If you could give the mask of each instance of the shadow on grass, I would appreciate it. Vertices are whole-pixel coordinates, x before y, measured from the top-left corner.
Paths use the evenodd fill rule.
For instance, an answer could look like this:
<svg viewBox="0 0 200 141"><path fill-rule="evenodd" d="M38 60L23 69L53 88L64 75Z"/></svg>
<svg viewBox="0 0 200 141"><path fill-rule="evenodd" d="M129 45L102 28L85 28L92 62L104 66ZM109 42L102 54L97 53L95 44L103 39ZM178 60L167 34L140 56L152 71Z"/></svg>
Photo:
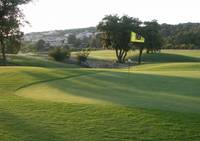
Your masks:
<svg viewBox="0 0 200 141"><path fill-rule="evenodd" d="M43 128L40 126L37 125L40 123L32 123L28 122L31 120L26 120L12 113L10 113L2 109L1 108L0 115L1 115L0 120L1 128L2 126L4 131L9 133L7 138L7 140L12 140L29 141L39 141L37 140L46 141L55 141L59 140L60 141L64 141L64 139L58 136L54 136L56 135L48 129ZM13 135L9 135L10 133ZM9 138L10 136L10 139Z"/></svg>
<svg viewBox="0 0 200 141"><path fill-rule="evenodd" d="M139 73L129 74L122 72L109 72L105 71L103 72L94 74L68 79L57 80L45 83L51 87L68 94L75 96L108 102L121 105L128 106L133 106L145 108L165 110L184 112L196 112L200 113L200 94L199 96L200 86L199 88L200 79L196 78L189 78L170 76L166 76L147 74L143 74ZM42 89L39 84L36 88Z"/></svg>
<svg viewBox="0 0 200 141"><path fill-rule="evenodd" d="M65 76L61 75L61 76L54 74L49 74L45 73L41 74L40 72L40 74L32 72L24 71L22 72L24 73L31 76L35 78L37 78L38 81L33 82L19 87L15 90L17 91L24 88L34 85L43 83L50 82L58 80L61 80L73 78L84 76L85 76L98 73L98 72L87 71L75 70L68 70L68 74L65 74Z"/></svg>
<svg viewBox="0 0 200 141"><path fill-rule="evenodd" d="M200 62L200 58L193 57L182 55L175 54L163 53L158 53L150 54L144 53L142 56L142 64L146 64L159 63L174 63L172 62L176 63L189 62ZM89 58L89 62L90 60L93 64L94 62L98 65L101 66L106 66L106 65L111 67L114 66L115 62L114 60L106 60L95 58ZM137 64L138 62L138 55L133 57L129 57L126 59L132 59L134 61L134 65L139 65ZM128 67L128 64L125 64L123 65L118 66L121 68ZM104 68L106 67L102 67ZM103 64L105 65L102 65Z"/></svg>
<svg viewBox="0 0 200 141"><path fill-rule="evenodd" d="M144 53L142 57L142 62L145 63L167 63L178 62L176 63L181 62L200 62L200 58L198 58L182 55L173 54L165 53L158 53L150 54ZM138 57L138 56L133 57L135 58L131 58L135 61L137 61Z"/></svg>

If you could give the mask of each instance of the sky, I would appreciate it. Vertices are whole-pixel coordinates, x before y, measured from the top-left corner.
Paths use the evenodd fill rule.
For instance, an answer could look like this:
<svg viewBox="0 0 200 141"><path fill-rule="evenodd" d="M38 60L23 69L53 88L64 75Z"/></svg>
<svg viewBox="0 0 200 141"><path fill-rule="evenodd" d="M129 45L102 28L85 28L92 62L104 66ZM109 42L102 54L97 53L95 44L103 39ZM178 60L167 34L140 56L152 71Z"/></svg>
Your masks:
<svg viewBox="0 0 200 141"><path fill-rule="evenodd" d="M105 15L113 14L117 14L120 16L124 15L128 15L132 17L138 18L143 21L149 21L155 19L160 23L176 24L180 23L193 22L200 22L200 0L32 0L34 1L26 5L21 6L22 11L25 15L25 19L30 23L20 29L26 33L33 32L47 31L52 30L60 30L64 29L79 28L95 26L98 24Z"/></svg>

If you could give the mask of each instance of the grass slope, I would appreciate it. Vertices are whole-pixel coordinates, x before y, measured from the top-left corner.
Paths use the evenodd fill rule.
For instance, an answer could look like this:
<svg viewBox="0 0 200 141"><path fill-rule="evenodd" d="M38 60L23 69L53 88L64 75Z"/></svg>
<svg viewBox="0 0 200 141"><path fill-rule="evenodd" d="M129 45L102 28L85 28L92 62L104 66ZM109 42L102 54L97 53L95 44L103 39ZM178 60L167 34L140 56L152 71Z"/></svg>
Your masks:
<svg viewBox="0 0 200 141"><path fill-rule="evenodd" d="M68 64L64 63L56 62L47 57L36 56L29 54L24 54L20 55L9 55L8 60L8 61L10 65L21 66L31 66L40 67L57 68L77 68L78 66L72 64Z"/></svg>
<svg viewBox="0 0 200 141"><path fill-rule="evenodd" d="M119 140L136 141L199 141L200 137L200 97L199 93L200 75L200 67L198 61L174 62L167 63L167 61L170 57L165 56L165 63L149 64L133 67L130 74L127 73L127 69L88 69L70 68L64 69L46 65L46 68L36 67L0 67L0 140L7 141L65 141L69 140L86 141L90 140L95 141L113 141ZM198 58L198 54L191 52L181 52L181 56L189 56L193 58ZM176 52L179 57L180 52Z"/></svg>

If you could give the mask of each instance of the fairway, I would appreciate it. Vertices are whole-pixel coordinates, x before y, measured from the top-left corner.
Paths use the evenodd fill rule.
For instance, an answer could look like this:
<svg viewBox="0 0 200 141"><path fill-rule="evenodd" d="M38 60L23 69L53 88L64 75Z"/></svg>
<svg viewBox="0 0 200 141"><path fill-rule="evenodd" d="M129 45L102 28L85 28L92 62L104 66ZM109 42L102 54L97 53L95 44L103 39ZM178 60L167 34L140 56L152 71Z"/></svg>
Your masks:
<svg viewBox="0 0 200 141"><path fill-rule="evenodd" d="M143 59L143 64L139 66L132 66L129 74L127 68L115 69L87 69L72 65L57 63L50 61L43 65L42 61L47 62L43 59L38 57L29 58L28 56L10 56L10 63L16 64L21 66L0 67L0 141L85 141L154 141L200 141L200 100L200 51L187 51L183 50L177 51L166 50L159 54L144 54ZM100 51L92 52L90 58L103 60L106 58L113 60L112 51ZM37 63L33 64L28 64L27 58ZM138 58L135 51L133 59ZM14 63L13 58L17 58Z"/></svg>

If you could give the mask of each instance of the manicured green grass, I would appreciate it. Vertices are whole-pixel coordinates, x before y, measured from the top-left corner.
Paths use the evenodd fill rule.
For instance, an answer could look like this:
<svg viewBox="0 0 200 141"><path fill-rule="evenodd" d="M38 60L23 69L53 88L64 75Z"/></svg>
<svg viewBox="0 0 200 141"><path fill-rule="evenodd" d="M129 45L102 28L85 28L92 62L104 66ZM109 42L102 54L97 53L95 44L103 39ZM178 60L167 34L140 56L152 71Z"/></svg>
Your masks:
<svg viewBox="0 0 200 141"><path fill-rule="evenodd" d="M72 141L86 141L90 140L95 141L117 141L199 141L200 137L200 86L200 62L198 62L198 53L187 51L176 51L175 56L183 58L186 56L195 59L188 61L177 60L173 62L170 55L160 56L161 60L166 60L158 63L151 61L146 64L132 67L129 74L127 69L94 69L72 68L68 65L64 68L60 68L53 62L42 67L0 67L0 141ZM32 66L37 66L37 62ZM151 55L147 57L155 57ZM24 62L23 58L19 57Z"/></svg>
<svg viewBox="0 0 200 141"><path fill-rule="evenodd" d="M198 50L164 50L161 52L165 53L179 55L188 56L193 57L200 58L200 51Z"/></svg>
<svg viewBox="0 0 200 141"><path fill-rule="evenodd" d="M178 63L174 62L176 63L160 63L148 64L137 66L133 66L132 65L131 70L136 71L175 71L173 70L178 71L200 71L200 63L198 62L184 62Z"/></svg>
<svg viewBox="0 0 200 141"><path fill-rule="evenodd" d="M143 63L161 63L178 62L200 62L200 51L196 50L162 50L161 53L155 54L146 54L145 50L143 53L142 59ZM116 60L115 50L102 50L100 51L95 51L91 52L91 53L89 57L93 59L105 60L109 60L111 61ZM135 61L137 61L138 57L138 51L129 51L128 54L127 58L131 58Z"/></svg>
<svg viewBox="0 0 200 141"><path fill-rule="evenodd" d="M116 54L114 50L100 50L98 51L92 51L89 56L89 58L93 59L104 60L108 61L112 61L116 60ZM128 52L128 53L127 57L132 56L134 55L134 57L137 53L137 51L132 51Z"/></svg>
<svg viewBox="0 0 200 141"><path fill-rule="evenodd" d="M172 53L165 51L161 52L163 53L146 54L144 53L142 57L142 61L144 65L145 64L150 63L148 64L157 63L170 63L185 62L183 63L188 62L200 62L200 57L199 59L200 54L195 56L191 56L191 53L189 52L184 53L186 54L181 54L177 53L179 54ZM132 58L136 61L137 61L137 57Z"/></svg>
<svg viewBox="0 0 200 141"><path fill-rule="evenodd" d="M192 71L188 74L192 76L185 78L185 72L181 72L181 75L177 76L173 74L178 72L163 73L166 75L162 75L163 72L157 72L156 74L147 72L133 73L128 74L124 72L102 71L97 71L97 73L72 77L60 80L36 84L23 89L18 91L19 95L36 99L48 100L53 101L64 101L64 102L81 104L118 105L133 107L137 107L149 109L156 109L169 111L184 112L195 112L200 113L200 99L198 99L200 90L199 83L200 75L199 71Z"/></svg>

